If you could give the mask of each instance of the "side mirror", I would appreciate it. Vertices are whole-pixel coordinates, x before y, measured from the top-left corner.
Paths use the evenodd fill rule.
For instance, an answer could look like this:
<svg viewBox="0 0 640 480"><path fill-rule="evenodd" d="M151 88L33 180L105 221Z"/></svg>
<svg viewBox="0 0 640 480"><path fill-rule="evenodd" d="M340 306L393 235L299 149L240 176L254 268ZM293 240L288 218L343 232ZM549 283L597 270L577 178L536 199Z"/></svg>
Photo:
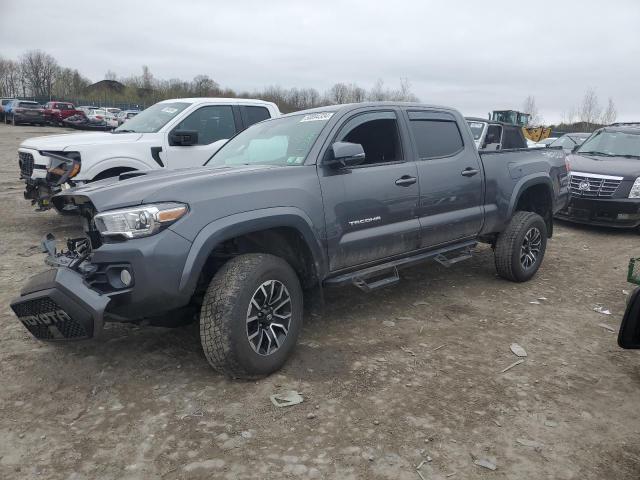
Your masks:
<svg viewBox="0 0 640 480"><path fill-rule="evenodd" d="M348 142L334 142L331 147L331 157L324 162L327 165L343 168L347 168L359 165L364 162L366 157L362 145Z"/></svg>
<svg viewBox="0 0 640 480"><path fill-rule="evenodd" d="M636 288L629 297L626 309L621 325L618 336L618 343L621 348L628 349L640 349L640 288Z"/></svg>
<svg viewBox="0 0 640 480"><path fill-rule="evenodd" d="M176 130L169 133L169 144L172 146L190 146L198 144L198 132L193 130Z"/></svg>

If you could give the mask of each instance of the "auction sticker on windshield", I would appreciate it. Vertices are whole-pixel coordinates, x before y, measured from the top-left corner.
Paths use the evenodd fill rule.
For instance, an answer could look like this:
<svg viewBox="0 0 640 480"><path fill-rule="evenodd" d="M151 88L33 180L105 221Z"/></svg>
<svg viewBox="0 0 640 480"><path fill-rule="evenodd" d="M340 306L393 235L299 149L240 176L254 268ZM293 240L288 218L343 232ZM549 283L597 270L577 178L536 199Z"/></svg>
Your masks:
<svg viewBox="0 0 640 480"><path fill-rule="evenodd" d="M324 113L309 114L304 116L300 121L300 123L304 122L319 121L326 121L330 119L333 115L333 112L322 112Z"/></svg>
<svg viewBox="0 0 640 480"><path fill-rule="evenodd" d="M161 110L161 111L166 113L173 114L179 109L171 107L166 107Z"/></svg>

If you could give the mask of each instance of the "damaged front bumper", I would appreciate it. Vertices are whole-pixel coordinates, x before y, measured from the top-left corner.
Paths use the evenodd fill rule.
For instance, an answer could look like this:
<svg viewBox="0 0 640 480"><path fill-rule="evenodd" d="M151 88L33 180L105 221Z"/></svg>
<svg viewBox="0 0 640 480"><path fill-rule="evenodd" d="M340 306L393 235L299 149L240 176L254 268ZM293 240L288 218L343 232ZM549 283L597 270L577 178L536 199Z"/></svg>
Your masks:
<svg viewBox="0 0 640 480"><path fill-rule="evenodd" d="M54 268L32 278L22 290L20 296L11 302L11 307L25 327L37 338L45 340L65 340L95 337L105 322L128 322L155 317L189 305L193 291L180 289L182 274L191 243L171 230L167 229L153 236L113 243L95 244L93 248L89 239L85 237L67 240L67 250L60 252L55 251L56 239L48 234L42 242L43 250L48 253L44 263Z"/></svg>
<svg viewBox="0 0 640 480"><path fill-rule="evenodd" d="M22 323L34 337L43 340L70 340L91 338L97 335L102 328L104 313L110 298L90 288L85 280L95 267L85 261L91 250L87 239L73 239L68 241L69 251L56 253L55 248L55 238L49 234L42 241L43 250L50 252L46 263L54 268L32 277L22 289L19 297L11 301L11 308Z"/></svg>
<svg viewBox="0 0 640 480"><path fill-rule="evenodd" d="M68 155L54 152L41 152L30 149L20 148L19 155L20 178L26 183L24 198L30 200L33 205L37 205L38 210L47 210L51 208L51 198L63 189L74 185L71 179L80 172L80 159L78 154L70 151Z"/></svg>
<svg viewBox="0 0 640 480"><path fill-rule="evenodd" d="M20 296L11 302L11 308L22 323L33 336L41 340L71 340L92 338L102 329L104 311L111 298L100 294L91 289L85 284L83 276L79 273L67 267L61 267L44 272L31 278L21 291Z"/></svg>

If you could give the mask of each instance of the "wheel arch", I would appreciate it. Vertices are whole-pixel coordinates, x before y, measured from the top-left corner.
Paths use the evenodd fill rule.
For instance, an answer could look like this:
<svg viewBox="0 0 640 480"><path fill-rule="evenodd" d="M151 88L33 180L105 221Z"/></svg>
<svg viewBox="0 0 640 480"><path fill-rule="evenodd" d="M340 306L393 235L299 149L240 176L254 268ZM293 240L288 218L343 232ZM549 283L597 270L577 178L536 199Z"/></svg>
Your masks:
<svg viewBox="0 0 640 480"><path fill-rule="evenodd" d="M539 214L544 220L547 227L547 234L550 239L553 232L553 186L550 178L543 174L537 176L524 178L517 184L514 190L509 207L507 218L512 218L516 211L530 211Z"/></svg>
<svg viewBox="0 0 640 480"><path fill-rule="evenodd" d="M179 289L185 295L193 295L199 283L215 272L216 262L241 253L269 253L283 258L289 262L300 277L304 287L310 287L320 282L326 271L326 259L322 252L319 236L310 219L303 211L294 207L277 207L232 215L212 222L205 226L194 239L182 273Z"/></svg>
<svg viewBox="0 0 640 480"><path fill-rule="evenodd" d="M120 169L122 172L136 170L148 170L152 167L145 162L134 158L122 158L120 157L101 160L95 163L85 171L83 172L81 162L81 170L79 175L82 180L93 181L100 175L107 171ZM100 177L104 179L108 177Z"/></svg>

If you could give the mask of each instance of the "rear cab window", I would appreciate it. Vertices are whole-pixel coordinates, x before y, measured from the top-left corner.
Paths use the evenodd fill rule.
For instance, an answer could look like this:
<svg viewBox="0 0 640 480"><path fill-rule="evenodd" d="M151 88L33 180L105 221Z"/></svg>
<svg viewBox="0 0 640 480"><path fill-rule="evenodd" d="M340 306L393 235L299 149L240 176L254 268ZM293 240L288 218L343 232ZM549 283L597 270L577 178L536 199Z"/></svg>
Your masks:
<svg viewBox="0 0 640 480"><path fill-rule="evenodd" d="M456 121L453 115L445 112L427 111L409 111L410 128L413 136L419 159L427 159L440 158L455 155L464 149L464 143Z"/></svg>
<svg viewBox="0 0 640 480"><path fill-rule="evenodd" d="M240 106L242 120L244 124L244 129L254 124L270 118L271 118L269 111L266 107L258 106Z"/></svg>

